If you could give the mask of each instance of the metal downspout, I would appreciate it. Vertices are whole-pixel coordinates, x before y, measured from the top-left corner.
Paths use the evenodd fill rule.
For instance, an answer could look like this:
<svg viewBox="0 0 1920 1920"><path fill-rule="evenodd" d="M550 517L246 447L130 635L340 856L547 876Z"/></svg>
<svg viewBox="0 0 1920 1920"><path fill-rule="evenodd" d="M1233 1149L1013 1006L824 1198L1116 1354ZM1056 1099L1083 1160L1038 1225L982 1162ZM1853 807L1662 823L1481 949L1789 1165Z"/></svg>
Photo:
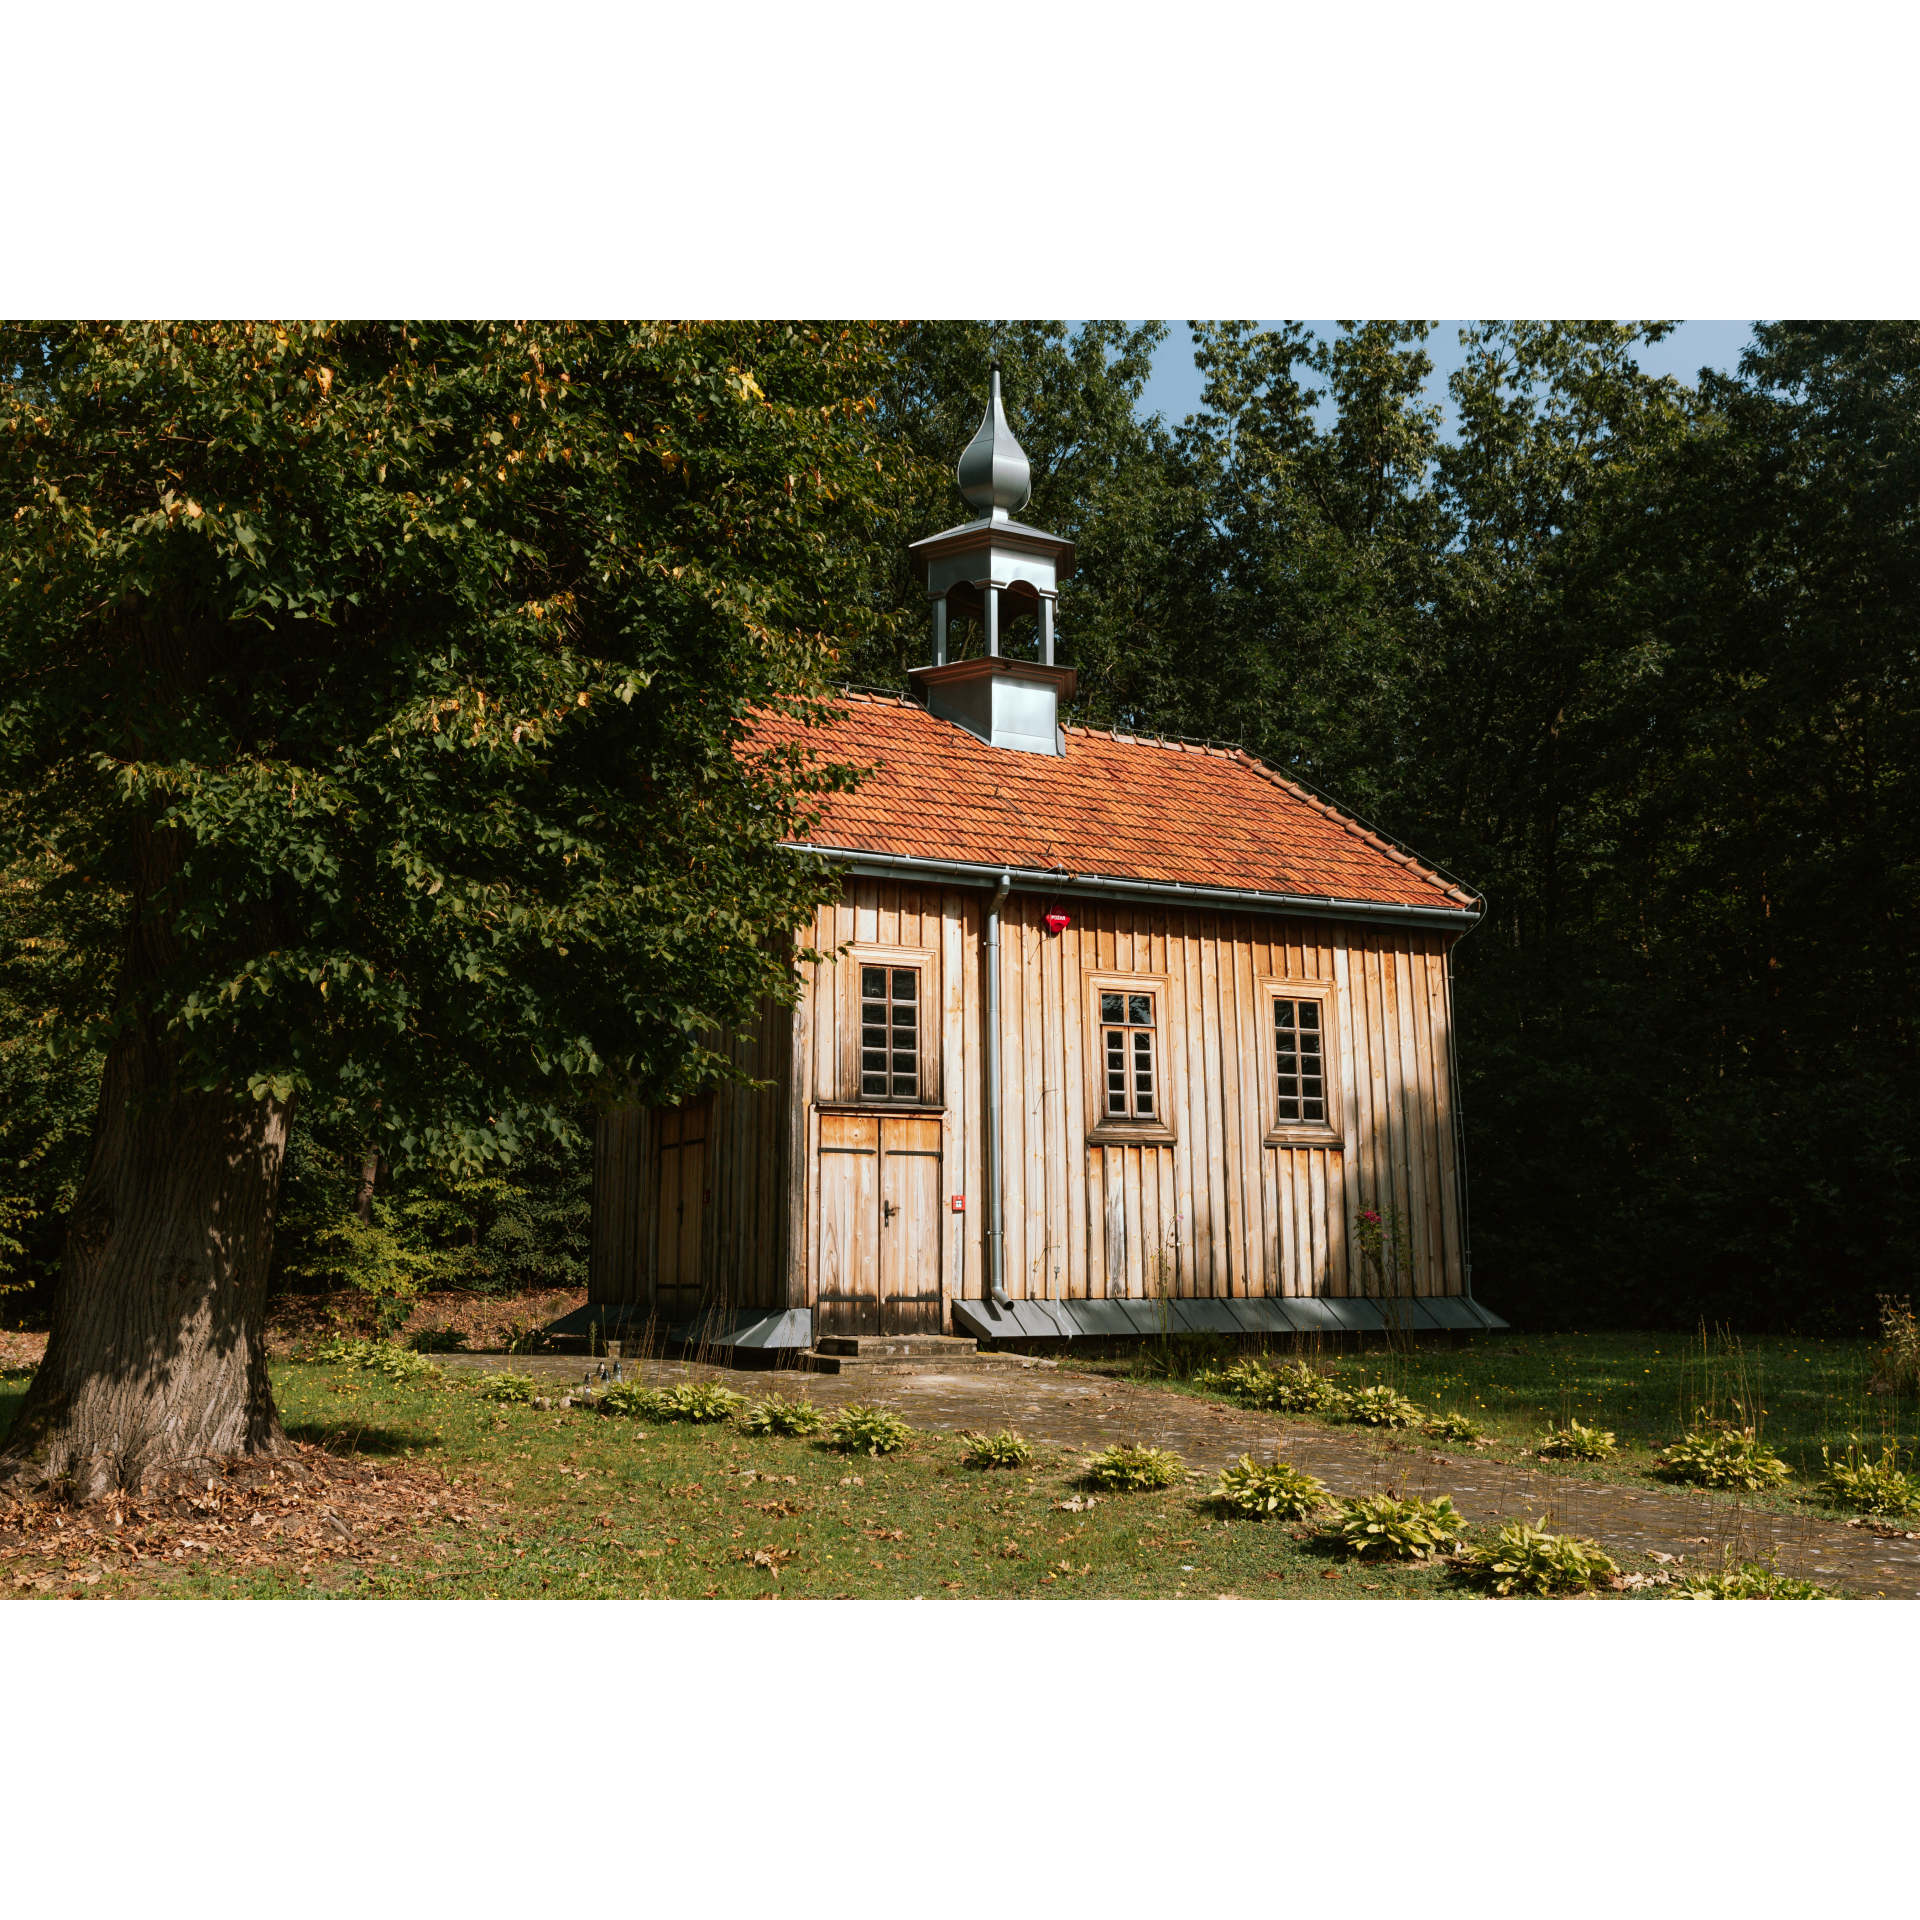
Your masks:
<svg viewBox="0 0 1920 1920"><path fill-rule="evenodd" d="M1471 1228L1465 1131L1459 1067L1459 1049L1454 994L1454 951L1460 940L1475 929L1470 925L1456 940L1448 942L1445 954L1444 980L1448 1029L1449 1073L1451 1085L1456 1162L1456 1176L1460 1208L1465 1298L1473 1303Z"/></svg>
<svg viewBox="0 0 1920 1920"><path fill-rule="evenodd" d="M989 906L987 922L987 1187L988 1290L993 1303L1002 1309L1012 1306L1003 1281L1002 1179L1001 1066L1000 1055L1000 975L999 952L1000 910L1011 889L1011 871L1003 871Z"/></svg>

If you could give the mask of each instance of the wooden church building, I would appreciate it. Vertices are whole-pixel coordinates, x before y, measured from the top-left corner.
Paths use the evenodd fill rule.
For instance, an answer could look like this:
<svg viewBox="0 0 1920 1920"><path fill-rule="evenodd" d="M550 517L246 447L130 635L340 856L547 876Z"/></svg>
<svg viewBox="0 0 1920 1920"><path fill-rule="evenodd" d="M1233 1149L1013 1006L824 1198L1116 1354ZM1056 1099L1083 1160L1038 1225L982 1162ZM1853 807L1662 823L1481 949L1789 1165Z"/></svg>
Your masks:
<svg viewBox="0 0 1920 1920"><path fill-rule="evenodd" d="M800 1348L834 1336L1112 1337L1175 1329L1268 1333L1377 1329L1388 1290L1397 1323L1459 1330L1503 1324L1471 1299L1458 1125L1449 949L1480 915L1475 896L1241 750L1061 724L1077 676L1053 661L1054 596L1074 564L1071 544L1011 518L1029 498L1029 466L1004 417L997 370L986 418L958 464L960 492L978 516L911 549L932 608L932 658L903 697L846 694L830 727L805 735L817 754L874 769L854 791L827 796L810 846L842 873L840 896L819 912L798 1001L731 1037L734 1058L766 1088L724 1087L681 1109L609 1111L596 1135L590 1311L608 1322L650 1321L679 1340ZM1359 1250L1364 1209L1404 1237L1411 1273L1386 1290ZM985 630L985 657L948 659L949 612L971 614ZM1002 627L1020 614L1034 620L1037 660L1001 654ZM784 720L764 724L768 739L803 731Z"/></svg>

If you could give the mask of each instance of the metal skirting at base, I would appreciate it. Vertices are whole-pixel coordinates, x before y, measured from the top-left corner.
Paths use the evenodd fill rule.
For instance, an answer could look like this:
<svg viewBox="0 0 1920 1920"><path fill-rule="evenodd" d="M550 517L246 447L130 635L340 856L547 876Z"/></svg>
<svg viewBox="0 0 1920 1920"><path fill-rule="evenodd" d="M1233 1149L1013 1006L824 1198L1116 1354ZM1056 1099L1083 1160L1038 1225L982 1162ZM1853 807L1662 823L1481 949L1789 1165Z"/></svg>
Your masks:
<svg viewBox="0 0 1920 1920"><path fill-rule="evenodd" d="M1127 1300L1015 1301L1003 1308L982 1300L954 1301L952 1312L957 1332L984 1340L1158 1337L1166 1332L1241 1335L1366 1332L1386 1331L1390 1311L1395 1325L1414 1332L1505 1329L1509 1324L1476 1302L1460 1296L1426 1297L1408 1296L1390 1300L1311 1298Z"/></svg>
<svg viewBox="0 0 1920 1920"><path fill-rule="evenodd" d="M697 1349L737 1348L747 1350L807 1349L812 1343L812 1318L810 1309L769 1310L717 1308L660 1329L667 1345ZM590 1302L550 1324L546 1332L564 1338L642 1331L654 1317L647 1306Z"/></svg>

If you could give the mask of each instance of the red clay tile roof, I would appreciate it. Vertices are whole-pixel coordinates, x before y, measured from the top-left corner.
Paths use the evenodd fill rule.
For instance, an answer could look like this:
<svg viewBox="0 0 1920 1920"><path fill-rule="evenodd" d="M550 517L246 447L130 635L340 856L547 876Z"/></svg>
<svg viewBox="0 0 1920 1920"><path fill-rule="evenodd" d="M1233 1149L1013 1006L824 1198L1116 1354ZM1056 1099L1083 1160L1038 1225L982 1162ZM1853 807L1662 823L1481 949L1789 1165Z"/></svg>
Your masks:
<svg viewBox="0 0 1920 1920"><path fill-rule="evenodd" d="M1242 751L1069 727L1064 758L997 748L905 699L849 693L836 697L836 720L816 730L780 716L763 716L753 738L767 744L804 739L818 759L874 768L853 792L828 794L808 845L1090 876L1456 910L1477 904L1470 895Z"/></svg>

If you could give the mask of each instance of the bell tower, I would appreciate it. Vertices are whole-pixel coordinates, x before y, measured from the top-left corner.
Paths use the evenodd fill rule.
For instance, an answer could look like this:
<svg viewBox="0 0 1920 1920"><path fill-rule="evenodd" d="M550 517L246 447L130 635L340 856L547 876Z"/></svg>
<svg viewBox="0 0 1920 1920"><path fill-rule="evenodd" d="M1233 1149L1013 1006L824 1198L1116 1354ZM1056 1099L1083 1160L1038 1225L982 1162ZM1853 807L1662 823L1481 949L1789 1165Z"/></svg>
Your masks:
<svg viewBox="0 0 1920 1920"><path fill-rule="evenodd" d="M955 474L963 498L979 517L912 544L908 552L931 605L933 664L909 670L914 694L937 716L965 728L993 746L1054 755L1064 752L1057 703L1074 692L1078 674L1054 662L1054 615L1059 583L1074 571L1073 544L1011 518L1031 497L1031 467L1003 412L1000 367L993 365L989 405L979 428L960 457ZM1039 617L1040 661L1006 659L1000 649L1004 621L1028 611ZM949 660L949 635L953 614L977 614L985 630L987 651L981 659Z"/></svg>

